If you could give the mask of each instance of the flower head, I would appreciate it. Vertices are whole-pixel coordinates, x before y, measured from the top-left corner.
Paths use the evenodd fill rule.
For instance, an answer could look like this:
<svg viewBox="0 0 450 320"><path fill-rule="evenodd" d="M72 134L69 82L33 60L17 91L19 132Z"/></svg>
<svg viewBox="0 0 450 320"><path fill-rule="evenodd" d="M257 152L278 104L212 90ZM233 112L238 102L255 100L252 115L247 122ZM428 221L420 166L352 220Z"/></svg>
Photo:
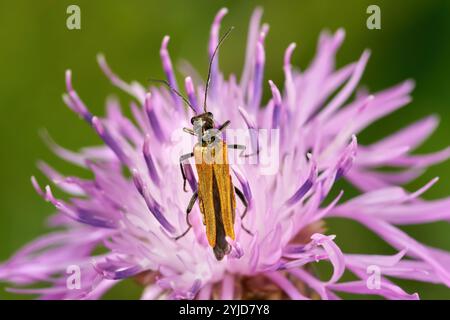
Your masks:
<svg viewBox="0 0 450 320"><path fill-rule="evenodd" d="M67 70L64 102L96 132L105 144L73 152L47 141L58 156L91 172L93 179L65 176L42 162L39 167L57 187L69 195L68 200L55 198L50 186L41 187L33 176L32 183L38 194L57 208L49 223L58 230L33 241L0 266L0 279L22 287L46 281L50 286L35 289L17 288L8 290L21 293L34 293L45 299L96 299L122 279L134 277L143 285L142 299L170 298L185 299L281 298L306 299L316 295L323 299L339 299L339 292L379 295L391 299L416 299L419 295L407 293L392 282L392 277L450 285L450 253L419 243L397 226L450 220L450 198L428 201L419 197L438 180L434 179L421 189L411 193L400 187L419 176L425 168L450 157L450 148L424 156L410 153L429 136L438 123L436 117L431 116L371 145L358 145L356 136L370 124L409 103L413 82L407 81L386 90L371 94L359 89L353 101L347 102L356 90L370 55L366 50L357 61L335 70L335 55L344 40L344 30L320 35L316 56L307 70L299 71L290 64L296 44L288 45L284 59L285 82L280 84L264 80L265 51L264 42L269 30L267 25L260 25L262 11L257 8L251 19L245 64L239 81L235 74L225 78L216 59L212 61L210 89L206 102L217 126L230 119L230 129L244 129L249 133L249 150L258 151L244 163L230 163L232 182L241 191L248 209L245 218L240 218L245 206L236 200L235 237L225 237L230 251L219 261L210 248L199 208L196 204L186 221L186 209L193 193L197 190L199 177L192 162L183 162L182 167L190 192L183 192L183 178L178 163L171 158L193 150L179 150L174 130L191 127L190 118L203 112L204 82L193 73L184 78L184 86L188 103L193 108L187 108L178 94L181 84L176 78L168 49L169 37L163 39L160 53L168 84L173 90L154 86L147 88L136 82L128 83L114 74L101 54L98 59L101 68L112 83L132 96L131 108L133 120L124 116L117 100L108 99L106 116L102 118L92 114L74 89L71 72ZM325 234L324 225L328 217L339 217L357 221L372 231L399 252L391 256L343 253L335 241L340 235ZM338 179L345 179L362 191L358 197L342 202L343 191L332 189ZM257 132L265 129L276 133L276 144L267 169L262 160L268 145ZM211 58L219 41L220 23L228 10L221 9L214 20L210 35L209 52ZM329 261L334 269L331 277L325 280L318 278L311 266L322 260ZM67 269L74 266L79 269L81 280L77 287L69 287ZM381 270L380 278L371 285L368 270ZM347 269L359 280L344 282L341 278ZM267 88L273 95L267 103L262 102L262 93ZM190 223L193 229L178 240L173 239L185 230ZM400 170L390 172L380 171L378 167L394 167ZM103 253L97 253L98 246L104 248Z"/></svg>

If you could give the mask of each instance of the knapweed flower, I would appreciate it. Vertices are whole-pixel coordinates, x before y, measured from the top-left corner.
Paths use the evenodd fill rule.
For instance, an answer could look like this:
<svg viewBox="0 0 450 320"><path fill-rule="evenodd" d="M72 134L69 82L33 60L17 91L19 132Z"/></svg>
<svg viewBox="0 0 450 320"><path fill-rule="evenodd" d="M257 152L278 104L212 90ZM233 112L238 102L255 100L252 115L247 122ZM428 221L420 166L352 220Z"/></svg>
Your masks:
<svg viewBox="0 0 450 320"><path fill-rule="evenodd" d="M301 71L290 66L295 44L288 45L284 59L284 84L264 81L265 50L264 43L269 26L260 24L262 11L257 9L251 19L245 63L240 79L233 74L227 78L220 72L217 59L212 65L210 93L206 102L218 125L230 119L230 129L274 129L280 134L276 157L278 165L272 174L262 174L260 164L231 164L233 184L242 190L249 207L247 216L241 221L242 204L236 202L235 240L227 238L232 250L221 261L217 260L207 242L200 212L196 204L188 219L194 228L178 241L173 239L187 228L186 209L192 193L197 187L197 178L192 161L184 166L190 192L183 192L183 179L178 166L170 158L174 145L173 130L190 126L190 118L195 115L172 90L158 86L145 87L135 82L127 83L114 74L101 55L98 60L101 68L112 83L132 95L131 109L133 120L124 116L116 99L108 100L106 117L102 118L92 114L74 89L71 72L67 70L64 102L100 136L105 144L73 152L50 142L52 149L62 158L91 172L93 179L64 176L45 163L39 166L56 186L68 194L67 199L55 198L50 186L41 187L33 176L32 183L39 195L56 207L57 211L49 222L56 230L25 246L0 267L0 279L15 285L12 292L37 294L43 299L96 299L121 280L132 277L143 285L142 299L235 299L244 298L339 299L339 293L374 294L390 299L418 299L418 293L407 293L393 282L397 278L444 284L450 287L450 253L419 243L397 226L450 220L450 198L427 201L420 196L438 180L434 179L419 190L410 193L400 186L419 177L425 168L450 157L450 148L424 156L410 153L429 136L438 123L436 117L431 116L373 144L362 146L357 143L357 135L372 123L409 103L413 82L407 81L386 90L370 94L365 90L357 90L353 102L347 102L355 92L369 57L369 51L365 51L357 61L335 70L335 55L344 40L344 30L321 34L315 58L306 70ZM394 248L397 253L391 256L343 253L335 241L340 235L326 234L324 226L328 217L339 217L359 222ZM185 92L196 113L201 113L205 84L193 71L189 71L184 82ZM169 86L180 89L168 51L169 37L164 37L160 53ZM360 195L347 201L340 200L343 192L332 188L338 179L345 179L360 190ZM213 22L210 36L209 53L211 57L219 39L220 23L227 11L222 8ZM331 262L333 272L329 279L320 279L312 266L322 260ZM273 95L266 104L262 102L262 93L267 87ZM352 272L357 280L345 281L341 279L345 271ZM78 269L79 284L67 280ZM398 169L389 171L378 169L387 167ZM251 231L246 233L241 224Z"/></svg>

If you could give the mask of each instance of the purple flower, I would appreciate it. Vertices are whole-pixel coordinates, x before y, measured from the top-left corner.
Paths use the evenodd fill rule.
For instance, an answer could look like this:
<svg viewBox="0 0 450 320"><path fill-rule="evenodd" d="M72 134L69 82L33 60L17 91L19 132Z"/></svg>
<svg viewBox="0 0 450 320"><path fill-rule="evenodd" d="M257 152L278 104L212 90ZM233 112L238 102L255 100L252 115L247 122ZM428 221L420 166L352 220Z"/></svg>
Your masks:
<svg viewBox="0 0 450 320"><path fill-rule="evenodd" d="M276 298L306 299L310 298L339 299L339 293L374 294L390 299L418 299L418 293L407 293L393 282L394 277L450 285L450 253L419 243L397 226L450 220L450 198L428 201L419 198L438 180L434 179L412 194L401 187L419 176L428 166L446 160L450 155L450 148L424 156L410 153L429 136L437 125L437 117L431 116L371 145L358 145L356 136L368 125L410 103L413 81L407 81L383 91L370 94L363 90L356 91L369 57L369 51L365 51L357 61L335 70L335 55L344 40L344 30L338 30L335 34L323 33L320 37L316 56L308 69L301 71L290 66L295 44L288 45L284 59L285 82L281 84L264 81L265 50L264 41L268 31L268 25L260 25L262 11L257 9L251 19L245 64L240 80L233 74L227 80L219 70L218 59L213 61L208 106L218 124L231 120L230 128L256 132L260 129L275 129L280 139L275 158L278 164L272 175L262 172L261 163L231 164L233 184L242 190L250 208L243 222L240 218L243 207L238 200L235 227L236 239L227 239L232 251L221 261L217 260L207 242L200 212L196 204L188 219L194 228L178 241L173 239L187 228L185 208L198 185L193 163L183 164L190 192L183 192L183 180L178 166L171 158L177 143L173 138L174 131L190 125L190 118L201 111L205 86L193 71L183 81L187 98L194 110L186 108L179 96L163 87L147 88L135 82L127 83L114 74L101 54L98 59L101 68L113 84L131 95L134 99L130 104L133 120L124 116L117 100L108 99L106 116L102 118L92 115L73 87L71 71L67 71L64 102L100 136L105 144L72 152L47 139L54 152L62 158L91 172L93 179L64 176L43 162L39 167L54 185L68 194L68 200L55 198L49 186L41 187L33 176L32 183L39 195L56 207L57 211L48 223L56 230L28 244L0 266L0 279L17 286L7 289L13 292L38 294L42 299L96 299L122 279L133 277L143 285L142 299L173 298L199 299ZM324 235L324 225L328 217L340 217L360 222L399 252L394 255L346 254L337 246L335 235ZM165 37L160 51L163 68L170 86L179 90L180 84L175 76L168 50L169 37ZM332 188L339 178L348 180L362 192L359 196L344 202L340 201L343 192ZM334 269L329 280L319 279L310 266L322 260L329 261ZM210 57L218 43L220 22L228 10L222 8L214 20L209 47ZM79 287L68 286L68 270L77 266L80 276ZM250 139L251 149L265 151L257 134ZM359 280L345 282L341 278L347 269ZM272 98L264 105L262 101L263 89L271 90ZM380 167L393 167L399 170L389 172L376 170ZM30 289L26 287L44 282L49 286ZM357 97L351 102L347 102L355 91ZM252 232L244 232L241 223Z"/></svg>

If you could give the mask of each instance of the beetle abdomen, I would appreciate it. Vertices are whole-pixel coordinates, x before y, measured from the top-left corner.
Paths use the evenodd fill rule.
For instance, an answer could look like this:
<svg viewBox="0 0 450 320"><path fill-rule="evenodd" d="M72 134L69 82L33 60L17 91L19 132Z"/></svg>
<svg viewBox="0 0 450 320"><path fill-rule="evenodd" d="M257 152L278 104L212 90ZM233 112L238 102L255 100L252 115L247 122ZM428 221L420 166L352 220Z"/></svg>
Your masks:
<svg viewBox="0 0 450 320"><path fill-rule="evenodd" d="M220 196L217 190L218 190L217 185L217 181L215 176L213 176L213 192L214 210L215 220L216 226L216 238L215 245L213 249L214 254L217 260L222 260L225 255L229 253L231 249L230 246L226 240L226 235L223 223L222 216L220 200Z"/></svg>

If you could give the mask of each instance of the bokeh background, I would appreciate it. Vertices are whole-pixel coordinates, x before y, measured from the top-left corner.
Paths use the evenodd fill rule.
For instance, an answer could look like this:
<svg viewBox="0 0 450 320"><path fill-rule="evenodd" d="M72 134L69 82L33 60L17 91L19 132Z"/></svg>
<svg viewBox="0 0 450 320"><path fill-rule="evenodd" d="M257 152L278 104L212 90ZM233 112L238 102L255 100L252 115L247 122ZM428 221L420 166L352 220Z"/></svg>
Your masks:
<svg viewBox="0 0 450 320"><path fill-rule="evenodd" d="M95 134L62 103L61 96L64 90L64 72L67 67L73 70L75 87L94 113L103 114L104 99L111 93L116 93L125 104L129 99L110 85L97 66L95 57L98 52L104 52L113 69L127 80L135 79L145 83L149 77L163 77L158 54L163 35L171 35L170 51L175 64L186 58L204 75L207 68L206 45L212 18L223 5L230 9L223 26L235 26L236 30L221 50L220 65L227 75L231 72L239 74L243 63L245 40L249 17L256 6L264 7L264 19L271 27L266 43L267 69L264 77L282 83L282 54L291 41L298 43L292 62L304 70L315 51L318 34L323 29L346 28L347 36L337 60L340 66L357 59L364 48L372 48L372 56L362 82L373 92L408 78L414 78L417 84L412 104L368 128L358 139L363 143L368 143L401 127L412 121L433 113L441 117L441 125L419 152L435 151L450 144L450 0L415 1L317 0L278 1L230 0L226 1L206 0L130 0L126 1L112 0L51 0L31 1L0 1L0 136L1 146L0 169L1 182L0 203L0 261L6 260L19 247L46 231L45 220L54 210L37 196L30 184L30 175L36 175L42 182L44 178L36 169L36 160L44 159L63 172L84 175L80 170L61 161L48 150L38 133L45 127L58 143L75 150L83 146L100 143ZM329 220L328 231L338 235L336 242L347 252L394 253L382 241L359 225L345 220ZM448 224L436 223L423 226L410 226L402 228L424 243L450 250L450 228ZM450 161L431 168L416 182L406 187L412 191L436 175L442 179L425 197L431 199L450 195ZM450 299L450 289L442 286L399 281L409 292L419 292L422 298ZM136 299L141 289L130 279L115 287L105 298ZM382 30L366 29L366 9L371 3L381 6ZM81 7L81 30L66 29L66 7L74 3ZM0 285L0 299L30 298L3 292L5 285ZM348 196L356 192L344 184Z"/></svg>

